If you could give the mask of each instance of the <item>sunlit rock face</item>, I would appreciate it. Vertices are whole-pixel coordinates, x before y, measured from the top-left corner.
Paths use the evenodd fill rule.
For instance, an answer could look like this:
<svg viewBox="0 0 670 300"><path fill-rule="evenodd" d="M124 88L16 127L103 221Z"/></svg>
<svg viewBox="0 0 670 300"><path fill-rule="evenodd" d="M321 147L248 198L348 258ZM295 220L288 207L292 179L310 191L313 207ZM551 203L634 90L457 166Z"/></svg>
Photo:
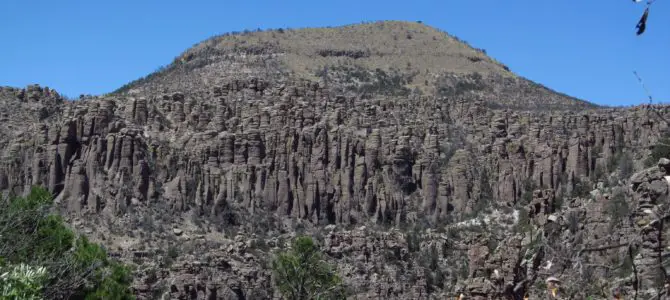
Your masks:
<svg viewBox="0 0 670 300"><path fill-rule="evenodd" d="M145 267L136 274L135 290L142 300L157 294L186 299L270 299L277 296L266 260L298 231L316 236L329 261L335 263L354 299L444 299L462 294L470 299L513 299L546 297L547 290L539 287L550 276L561 276L562 286L558 293L568 299L584 299L597 289L618 287L631 295L653 295L659 291L657 261L664 255L667 230L644 211L665 208L668 193L666 161L645 170L641 164L666 130L667 107L602 108L552 91L509 73L502 64L434 29L412 23L385 22L322 31L353 40L371 38L369 49L349 49L337 39L329 49L310 31L272 31L214 38L189 50L165 70L134 83L116 93L70 101L45 87L0 88L0 193L23 194L33 185L43 185L55 194L58 206L74 227L109 247L111 254ZM614 274L605 267L625 263L626 270ZM635 285L628 266L635 266ZM432 42L444 47L432 50Z"/></svg>

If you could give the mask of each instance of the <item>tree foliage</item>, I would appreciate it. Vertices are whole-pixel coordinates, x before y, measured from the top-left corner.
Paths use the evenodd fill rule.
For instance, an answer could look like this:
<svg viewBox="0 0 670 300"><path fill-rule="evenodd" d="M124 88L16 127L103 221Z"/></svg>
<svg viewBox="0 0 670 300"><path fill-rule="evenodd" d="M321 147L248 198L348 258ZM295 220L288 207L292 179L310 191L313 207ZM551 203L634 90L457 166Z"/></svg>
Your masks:
<svg viewBox="0 0 670 300"><path fill-rule="evenodd" d="M4 266L0 267L0 299L11 299L34 300L42 299L41 294L46 276L46 268L42 267L34 267L24 264L12 266Z"/></svg>
<svg viewBox="0 0 670 300"><path fill-rule="evenodd" d="M332 267L322 259L321 253L316 245L311 238L302 236L295 239L290 250L278 254L272 262L273 273L276 286L286 299L296 300L331 299L345 299L341 280Z"/></svg>
<svg viewBox="0 0 670 300"><path fill-rule="evenodd" d="M4 275L2 283L12 282L13 293L24 293L25 297L10 297L1 299L30 299L36 290L40 293L36 298L61 299L133 299L130 287L132 281L130 270L120 263L109 259L106 252L100 245L89 242L84 236L79 236L67 227L59 215L51 213L52 195L45 189L35 186L27 197L16 197L0 202L0 266L0 275ZM36 276L42 269L46 271L43 276Z"/></svg>

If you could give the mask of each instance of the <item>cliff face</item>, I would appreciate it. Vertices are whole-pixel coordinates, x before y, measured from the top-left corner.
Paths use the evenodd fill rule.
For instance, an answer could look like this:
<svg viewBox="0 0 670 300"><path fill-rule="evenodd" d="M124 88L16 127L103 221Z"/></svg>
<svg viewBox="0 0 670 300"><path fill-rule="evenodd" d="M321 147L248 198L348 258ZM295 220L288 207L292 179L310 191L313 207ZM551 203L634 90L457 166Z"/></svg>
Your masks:
<svg viewBox="0 0 670 300"><path fill-rule="evenodd" d="M618 152L631 149L635 155L655 142L666 125L646 108L594 110L577 113L522 111L489 108L482 100L433 98L424 96L363 98L336 97L332 100L317 83L302 81L274 85L256 79L237 81L196 94L177 93L148 97L112 96L61 104L60 122L35 124L25 132L31 138L18 138L5 149L5 157L14 159L24 175L16 176L8 168L3 174L3 189L21 193L31 184L46 185L58 195L72 212L99 212L106 209L114 213L123 213L131 203L165 202L174 213L195 209L204 214L216 215L222 206L231 205L274 212L282 216L306 219L316 224L402 223L410 212L417 211L436 220L471 213L480 202L495 199L498 205L511 206L522 201L525 187L550 188L568 194L578 181L592 177L596 172L615 171L608 163ZM666 115L666 107L656 109Z"/></svg>
<svg viewBox="0 0 670 300"><path fill-rule="evenodd" d="M489 58L467 59L471 65L486 62L486 68L471 66L421 76L434 78L415 87L405 71L369 68L380 59L374 50L320 49L313 69L328 70L314 78L295 72L298 60L285 57L309 57L310 53L284 47L284 39L273 47L248 48L272 32L218 38L206 45L189 50L165 71L130 85L124 93L65 101L52 90L38 87L0 89L0 98L7 129L1 129L0 192L26 193L31 185L47 185L74 226L107 245L114 254L140 265L136 287L141 298L157 294L194 299L268 299L274 292L266 262L268 255L301 229L315 235L350 287L354 298L439 299L461 293L479 299L546 294L541 285L548 276L561 277L565 298L580 299L617 287L627 292L651 295L660 289L654 267L664 250L664 227L646 219L645 209L663 209L667 189L665 164L628 177L643 169L641 162L668 126L662 118L670 113L667 107L601 108L551 91L511 74ZM433 41L425 27L408 27L415 41ZM362 62L325 68L333 56ZM601 278L580 290L579 281ZM268 73L270 65L278 65L282 72ZM413 49L402 42L396 49ZM229 45L246 45L243 51Z"/></svg>

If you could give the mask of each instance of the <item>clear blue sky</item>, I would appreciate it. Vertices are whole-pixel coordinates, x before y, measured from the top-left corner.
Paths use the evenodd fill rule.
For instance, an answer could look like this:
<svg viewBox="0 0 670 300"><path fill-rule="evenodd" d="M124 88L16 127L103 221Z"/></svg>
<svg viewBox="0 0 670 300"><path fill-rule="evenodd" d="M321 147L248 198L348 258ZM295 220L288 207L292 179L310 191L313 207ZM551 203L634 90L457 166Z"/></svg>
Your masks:
<svg viewBox="0 0 670 300"><path fill-rule="evenodd" d="M634 4L632 0L542 1L501 0L367 1L336 0L332 1L226 1L169 1L115 0L111 1L23 0L0 0L0 85L19 86L35 83L54 88L70 96L105 93L171 62L173 58L192 45L215 34L246 29L289 28L344 25L363 21L392 20L422 21L464 39L507 65L516 73L564 93L601 104L626 105L645 102L646 95L631 71L636 70L643 78L647 87L658 101L670 102L670 0L659 0L652 6L646 34L635 36L635 26L644 9L644 4Z"/></svg>

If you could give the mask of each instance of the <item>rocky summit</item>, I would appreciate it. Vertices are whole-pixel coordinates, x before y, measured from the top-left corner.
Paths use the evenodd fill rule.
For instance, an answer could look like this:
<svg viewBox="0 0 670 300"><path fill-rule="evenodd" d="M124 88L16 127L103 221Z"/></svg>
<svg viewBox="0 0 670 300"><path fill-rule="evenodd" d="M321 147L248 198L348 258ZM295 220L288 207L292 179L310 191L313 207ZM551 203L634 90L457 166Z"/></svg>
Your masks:
<svg viewBox="0 0 670 300"><path fill-rule="evenodd" d="M602 107L555 91L517 75L506 66L452 35L416 22L387 21L329 28L283 29L225 34L199 43L156 72L121 87L113 93L70 100L50 88L33 85L23 88L0 88L0 187L3 196L26 194L34 184L48 187L71 227L104 245L112 255L135 266L133 287L138 299L278 299L280 295L273 282L269 259L297 234L312 235L345 282L348 299L612 299L619 292L626 300L665 297L670 282L665 273L670 247L664 223L670 213L669 190L670 161L655 154L667 133L670 110L666 106Z"/></svg>

